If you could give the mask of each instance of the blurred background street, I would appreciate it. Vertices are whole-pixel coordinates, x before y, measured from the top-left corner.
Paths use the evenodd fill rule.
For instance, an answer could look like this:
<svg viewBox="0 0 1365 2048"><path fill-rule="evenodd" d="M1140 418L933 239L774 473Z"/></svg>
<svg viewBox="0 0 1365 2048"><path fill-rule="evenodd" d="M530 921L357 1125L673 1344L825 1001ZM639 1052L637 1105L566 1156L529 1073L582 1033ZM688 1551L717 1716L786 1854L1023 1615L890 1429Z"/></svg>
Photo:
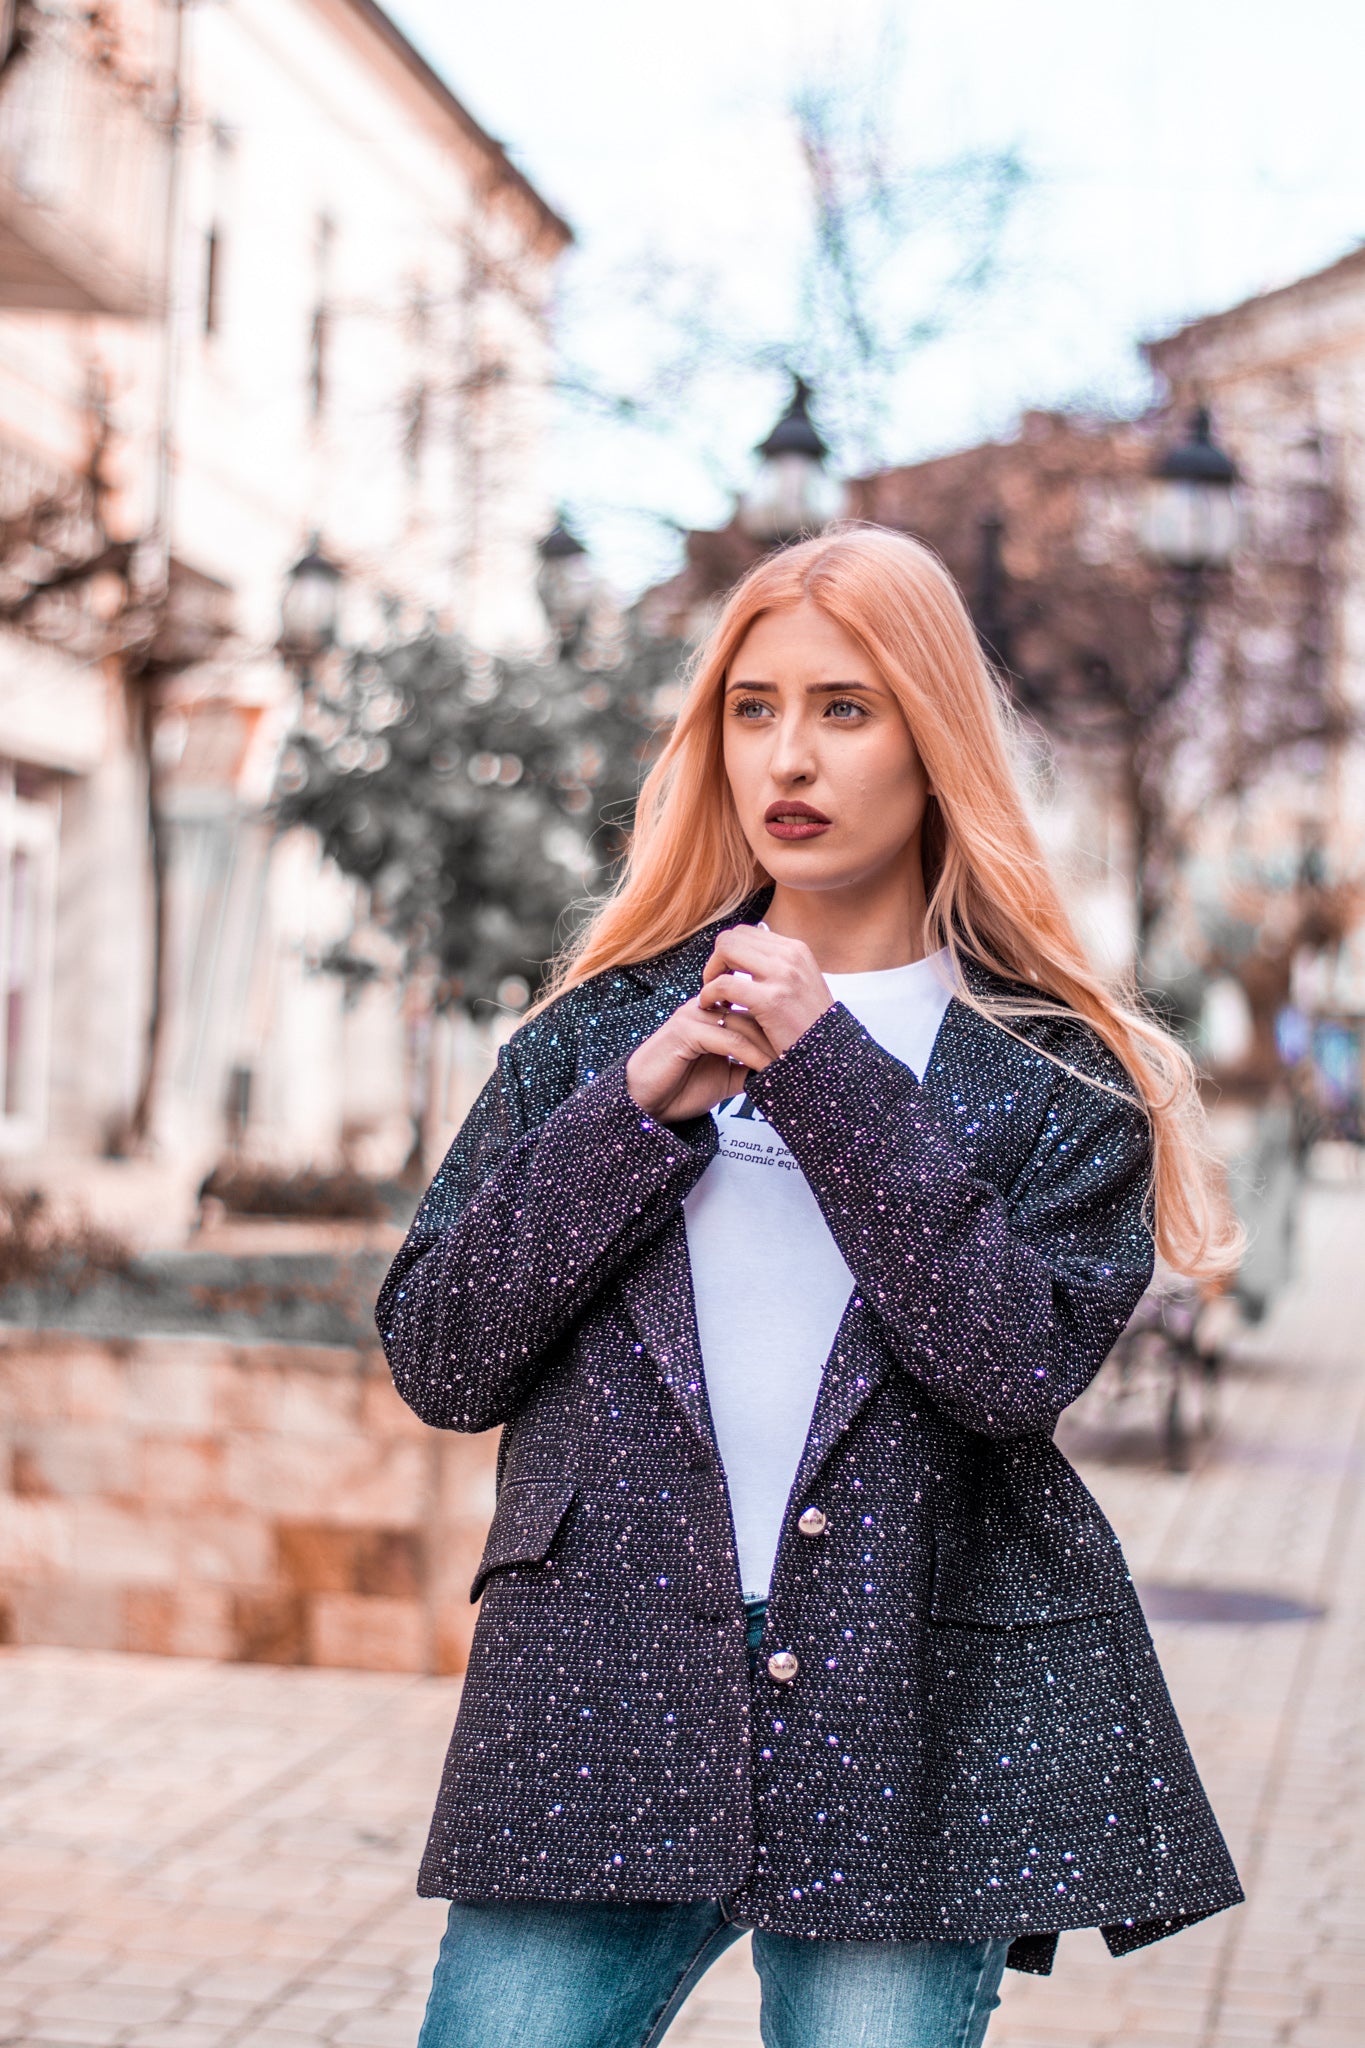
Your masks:
<svg viewBox="0 0 1365 2048"><path fill-rule="evenodd" d="M1137 984L1193 1050L1250 1249L1217 1300L1160 1280L1062 1434L1126 1543L1183 1716L1252 1893L1247 1908L1119 1964L1074 1936L1050 1982L1011 1979L993 2044L1341 2048L1365 2032L1360 1705L1365 1689L1360 1423L1365 1402L1365 134L1345 0L1227 9L970 0L934 15L873 0L695 0L684 14L615 0L470 11L429 0L0 0L0 1760L1 2044L398 2044L414 2041L441 1912L413 1898L415 1863L474 1623L467 1595L493 1504L495 1441L430 1432L398 1401L374 1338L372 1300L422 1188L585 903L608 883L692 652L734 579L770 551L850 517L921 536L957 577L1013 718L1033 817L1094 960ZM753 1978L736 1951L676 2023L678 2040L753 2041Z"/></svg>

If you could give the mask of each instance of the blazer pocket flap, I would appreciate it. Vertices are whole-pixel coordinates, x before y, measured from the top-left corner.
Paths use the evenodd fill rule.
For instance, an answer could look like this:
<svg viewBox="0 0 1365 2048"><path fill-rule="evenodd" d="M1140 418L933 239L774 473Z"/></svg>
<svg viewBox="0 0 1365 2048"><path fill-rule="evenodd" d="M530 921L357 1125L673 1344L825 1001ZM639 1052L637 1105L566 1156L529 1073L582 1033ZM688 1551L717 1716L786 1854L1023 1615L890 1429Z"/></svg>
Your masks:
<svg viewBox="0 0 1365 2048"><path fill-rule="evenodd" d="M952 1625L999 1628L1051 1623L1117 1612L1129 1580L1118 1547L1110 1532L1073 1532L1066 1537L1019 1534L971 1539L950 1530L936 1534L931 1601L932 1620Z"/></svg>
<svg viewBox="0 0 1365 2048"><path fill-rule="evenodd" d="M489 1574L509 1565L541 1563L546 1558L577 1490L570 1481L521 1479L506 1481L502 1486L482 1558L470 1591L471 1602L478 1600Z"/></svg>

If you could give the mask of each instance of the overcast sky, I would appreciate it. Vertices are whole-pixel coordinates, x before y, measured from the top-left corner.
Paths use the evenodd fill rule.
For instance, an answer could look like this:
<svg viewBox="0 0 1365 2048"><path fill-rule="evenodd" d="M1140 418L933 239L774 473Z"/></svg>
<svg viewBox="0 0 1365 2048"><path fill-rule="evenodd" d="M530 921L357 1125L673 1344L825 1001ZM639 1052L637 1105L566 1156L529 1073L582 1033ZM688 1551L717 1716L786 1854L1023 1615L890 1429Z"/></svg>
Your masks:
<svg viewBox="0 0 1365 2048"><path fill-rule="evenodd" d="M579 347L591 298L590 343L603 363L631 352L633 329L606 282L650 253L711 272L750 314L792 293L803 218L803 176L786 111L793 88L838 66L858 68L889 23L900 46L893 87L898 145L907 162L929 163L966 149L1019 147L1032 175L1006 235L1001 282L953 335L914 358L897 393L894 455L909 460L1007 430L1022 407L1078 402L1134 407L1149 395L1135 342L1334 260L1365 236L1365 27L1352 0L1010 0L938 0L934 7L863 0L690 0L680 9L634 0L389 1L394 17L578 233L566 287ZM569 422L556 440L554 486L577 513L611 573L628 585L667 569L676 552L649 511L693 524L718 524L782 398L780 379L740 380L707 410L648 440Z"/></svg>

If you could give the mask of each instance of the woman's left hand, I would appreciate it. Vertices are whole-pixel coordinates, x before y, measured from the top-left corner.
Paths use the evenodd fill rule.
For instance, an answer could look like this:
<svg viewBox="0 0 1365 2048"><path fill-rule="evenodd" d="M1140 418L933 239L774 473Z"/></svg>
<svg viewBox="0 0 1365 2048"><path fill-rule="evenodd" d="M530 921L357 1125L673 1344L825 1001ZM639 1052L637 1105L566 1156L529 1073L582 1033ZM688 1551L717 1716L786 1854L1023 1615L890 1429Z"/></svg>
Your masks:
<svg viewBox="0 0 1365 2048"><path fill-rule="evenodd" d="M732 1005L752 1014L775 1053L784 1053L835 1001L806 943L750 925L739 925L720 934L705 968L700 1000L704 1008Z"/></svg>

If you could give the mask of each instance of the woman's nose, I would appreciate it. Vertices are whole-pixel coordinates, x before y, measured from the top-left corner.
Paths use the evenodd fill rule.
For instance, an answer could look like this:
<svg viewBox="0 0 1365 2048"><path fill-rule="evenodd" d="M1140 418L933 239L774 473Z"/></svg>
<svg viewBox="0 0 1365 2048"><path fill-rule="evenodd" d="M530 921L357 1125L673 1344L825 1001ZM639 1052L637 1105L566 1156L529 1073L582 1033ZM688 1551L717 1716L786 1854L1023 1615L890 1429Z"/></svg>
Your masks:
<svg viewBox="0 0 1365 2048"><path fill-rule="evenodd" d="M812 780L815 772L814 749L803 721L784 721L779 727L770 758L770 771L775 779L783 783Z"/></svg>

